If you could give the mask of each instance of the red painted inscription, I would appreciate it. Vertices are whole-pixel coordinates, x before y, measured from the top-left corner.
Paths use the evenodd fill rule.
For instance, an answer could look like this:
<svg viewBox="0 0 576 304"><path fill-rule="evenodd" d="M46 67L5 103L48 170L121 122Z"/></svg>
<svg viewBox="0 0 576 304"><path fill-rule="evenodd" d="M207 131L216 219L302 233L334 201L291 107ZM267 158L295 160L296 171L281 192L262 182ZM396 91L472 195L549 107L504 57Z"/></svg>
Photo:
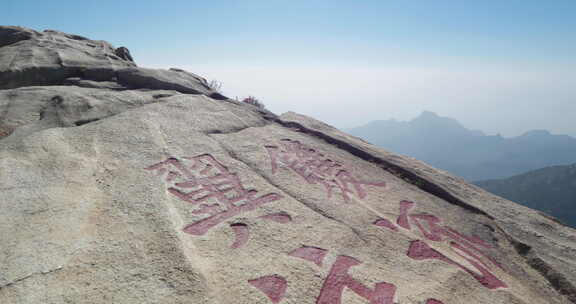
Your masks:
<svg viewBox="0 0 576 304"><path fill-rule="evenodd" d="M396 289L396 285L385 282L381 282L375 283L373 288L367 286L349 274L349 270L353 267L362 264L362 262L351 256L339 255L331 267L328 275L324 280L316 304L342 304L343 293L346 288L365 299L371 304L395 304L394 300ZM274 275L248 281L263 292L276 304L282 298L276 295L284 293L287 284L284 278L277 275ZM323 261L328 253L328 250L311 246L303 246L292 251L288 255L309 261L320 267L323 265ZM442 302L435 299L428 299L425 304L443 304Z"/></svg>
<svg viewBox="0 0 576 304"><path fill-rule="evenodd" d="M148 167L147 170L155 171L159 176L163 176L165 181L168 185L168 192L174 195L180 199L193 205L195 209L190 213L207 216L184 227L182 231L194 235L203 235L217 225L241 213L252 211L263 205L281 199L279 194L271 193L259 196L257 190L245 188L236 173L230 172L227 167L220 163L211 154L204 154L192 157L185 157L181 160L175 158L171 158ZM239 232L235 229L236 235L239 236ZM248 230L246 226L246 235Z"/></svg>
<svg viewBox="0 0 576 304"><path fill-rule="evenodd" d="M344 256L338 256L336 261L333 265L328 276L325 280L316 304L342 304L342 294L345 286L355 293L369 301L370 304L393 304L396 287L392 284L384 282L376 283L373 289L366 286L356 280L348 274L348 270L352 267L361 264L361 262L352 257Z"/></svg>
<svg viewBox="0 0 576 304"><path fill-rule="evenodd" d="M327 253L327 250L321 248L315 247L305 246L295 250L288 254L291 256L301 258L312 262L321 267L324 259Z"/></svg>
<svg viewBox="0 0 576 304"><path fill-rule="evenodd" d="M340 193L345 201L349 202L352 196L362 199L367 196L366 186L370 186L385 187L385 182L377 182L365 181L358 178L351 174L349 169L341 163L333 160L314 149L306 146L297 141L286 139L282 139L279 145L271 145L265 146L270 156L272 171L274 173L281 167L288 168L298 174L309 184L321 184L324 188L328 198L331 198L335 188Z"/></svg>
<svg viewBox="0 0 576 304"><path fill-rule="evenodd" d="M262 292L274 303L279 303L284 296L287 286L287 281L282 277L278 275L270 275L247 281L252 285L258 289Z"/></svg>
<svg viewBox="0 0 576 304"><path fill-rule="evenodd" d="M377 226L384 227L389 229L393 231L398 231L398 229L393 223L386 219L377 219L373 224Z"/></svg>
<svg viewBox="0 0 576 304"><path fill-rule="evenodd" d="M275 213L266 215L259 217L268 220L269 220L283 224L284 224L288 223L292 221L292 218L288 213L284 212L278 212L280 213Z"/></svg>
<svg viewBox="0 0 576 304"><path fill-rule="evenodd" d="M461 264L454 261L432 248L423 241L417 241L413 242L407 254L411 258L422 260L427 259L438 259L454 265L460 268L471 275L484 286L490 289L503 288L508 286L500 280L490 271L494 265L503 269L501 265L495 261L492 257L485 253L482 249L492 248L492 246L479 238L475 236L467 236L446 225L442 225L442 220L433 215L427 214L411 214L410 210L415 206L414 202L404 200L400 202L400 213L396 221L398 226L407 230L412 230L412 224L416 227L425 239L434 242L446 241L455 253L470 263L477 271L472 270ZM385 219L379 219L374 222L375 225L384 227L396 231L393 223Z"/></svg>
<svg viewBox="0 0 576 304"><path fill-rule="evenodd" d="M468 273L481 283L484 286L490 289L493 289L501 287L507 287L505 284L473 260L462 255L462 256L482 273L479 274L445 256L422 241L413 241L411 244L407 254L411 258L419 260L434 259L440 260L455 265Z"/></svg>

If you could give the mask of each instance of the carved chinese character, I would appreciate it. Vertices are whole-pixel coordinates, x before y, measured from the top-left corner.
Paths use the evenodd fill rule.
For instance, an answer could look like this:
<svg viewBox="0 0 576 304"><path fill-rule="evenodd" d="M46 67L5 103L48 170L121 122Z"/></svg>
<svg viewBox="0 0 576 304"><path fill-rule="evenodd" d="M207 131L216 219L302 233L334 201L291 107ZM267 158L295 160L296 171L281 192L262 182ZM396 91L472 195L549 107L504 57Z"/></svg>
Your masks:
<svg viewBox="0 0 576 304"><path fill-rule="evenodd" d="M207 217L196 221L184 227L183 231L193 235L203 235L215 226L241 213L254 210L264 204L279 200L281 196L272 192L258 197L258 191L245 188L236 173L231 172L210 154L204 154L192 157L185 157L183 162L173 157L145 169L155 171L159 175L164 177L165 182L169 184L168 191L182 200L192 204L195 209L190 213L200 215L207 215ZM238 248L247 241L248 229L243 223L232 227L236 235L237 240L231 247Z"/></svg>
<svg viewBox="0 0 576 304"><path fill-rule="evenodd" d="M490 272L493 264L501 268L503 267L479 247L490 248L493 247L482 240L476 237L467 236L458 232L450 227L441 224L442 220L433 215L425 214L410 214L410 210L415 206L415 203L410 201L400 201L400 214L397 219L396 223L398 226L408 230L412 230L412 223L421 232L424 238L430 241L437 242L446 241L455 253L470 263L477 271L474 271L461 264L454 261L428 246L425 242L420 241L414 242L408 252L408 256L415 259L438 259L457 266L470 274L484 286L491 289L507 287L507 285ZM397 227L391 222L385 219L379 219L374 222L374 225L385 227L393 231L398 231Z"/></svg>
<svg viewBox="0 0 576 304"><path fill-rule="evenodd" d="M393 304L396 287L392 284L384 282L376 283L373 289L366 286L352 277L348 272L351 267L362 264L361 262L352 257L342 255L337 257L336 261L332 266L328 276L324 281L320 294L317 299L317 304L341 304L342 296L345 287L369 301L372 304ZM309 261L321 267L324 259L328 251L321 248L309 246L304 246L293 251L288 255Z"/></svg>
<svg viewBox="0 0 576 304"><path fill-rule="evenodd" d="M460 256L467 260L471 264L480 272L480 274L447 257L438 251L430 247L429 245L422 241L413 241L410 246L407 255L411 258L418 260L435 259L443 261L456 266L460 268L472 276L484 286L490 289L504 287L508 286L500 280L477 262L477 260L461 255ZM451 243L452 245L456 243Z"/></svg>
<svg viewBox="0 0 576 304"><path fill-rule="evenodd" d="M345 287L351 290L358 295L368 300L370 304L393 304L396 287L392 284L384 282L376 283L373 289L368 287L354 279L347 271L352 267L361 264L361 262L349 256L338 256L330 271L329 275L325 280L316 304L342 304L342 294Z"/></svg>
<svg viewBox="0 0 576 304"><path fill-rule="evenodd" d="M281 276L277 275L270 275L247 281L252 285L258 289L266 295L270 299L272 303L279 303L284 296L287 287L287 283L286 279Z"/></svg>
<svg viewBox="0 0 576 304"><path fill-rule="evenodd" d="M394 304L394 299L396 291L396 286L390 283L384 282L375 283L373 288L367 286L356 279L349 274L349 270L353 267L362 264L358 259L349 256L339 255L331 267L328 275L324 280L315 304L342 304L343 293L346 288L365 299L371 304ZM287 287L288 283L285 278L279 275L270 275L247 281L252 285L261 291L274 303L279 303L282 299ZM291 251L288 256L299 258L313 263L319 267L322 267L325 258L328 253L328 250L312 246L304 246ZM443 304L441 301L434 299L428 299L425 304Z"/></svg>
<svg viewBox="0 0 576 304"><path fill-rule="evenodd" d="M293 171L302 177L308 184L319 184L323 186L328 198L331 198L334 190L339 191L345 201L349 202L352 196L362 199L366 197L367 193L365 187L370 186L384 187L386 182L375 182L365 181L358 178L351 174L349 169L339 162L329 159L321 153L298 142L289 139L285 139L280 142L280 145L269 145L265 147L270 155L271 161L272 173L275 173L279 167L285 167Z"/></svg>

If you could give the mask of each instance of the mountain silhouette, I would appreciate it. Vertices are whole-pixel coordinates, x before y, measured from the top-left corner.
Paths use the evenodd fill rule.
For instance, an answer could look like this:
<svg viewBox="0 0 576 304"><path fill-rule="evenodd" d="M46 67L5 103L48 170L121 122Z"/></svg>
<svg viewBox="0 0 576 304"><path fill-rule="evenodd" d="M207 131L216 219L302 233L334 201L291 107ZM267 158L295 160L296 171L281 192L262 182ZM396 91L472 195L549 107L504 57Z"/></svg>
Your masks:
<svg viewBox="0 0 576 304"><path fill-rule="evenodd" d="M507 138L497 135L486 135L481 131L467 129L455 119L439 116L431 111L424 111L421 115L410 121L401 121L393 120L373 121L363 126L348 130L350 134L360 137L372 143L395 152L413 157L472 181L510 177L514 175L549 166L570 164L576 161L576 138L565 135L555 135L545 130L531 130L520 136Z"/></svg>
<svg viewBox="0 0 576 304"><path fill-rule="evenodd" d="M486 190L510 200L520 203L528 207L542 211L556 217L566 224L576 227L576 164L562 166L553 166L539 169L504 179L498 179L474 182L476 185Z"/></svg>

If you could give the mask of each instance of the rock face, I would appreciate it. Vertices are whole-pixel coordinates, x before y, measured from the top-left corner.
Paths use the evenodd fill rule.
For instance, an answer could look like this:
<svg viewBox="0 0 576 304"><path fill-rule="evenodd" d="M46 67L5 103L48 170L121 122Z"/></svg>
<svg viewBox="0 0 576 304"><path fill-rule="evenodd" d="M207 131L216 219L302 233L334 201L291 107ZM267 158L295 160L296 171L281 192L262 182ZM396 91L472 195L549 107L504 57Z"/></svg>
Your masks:
<svg viewBox="0 0 576 304"><path fill-rule="evenodd" d="M7 89L39 85L58 85L67 84L78 79L85 81L108 82L118 82L118 89L124 88L139 89L175 90L182 93L202 94L219 99L225 99L225 97L211 89L205 79L196 75L178 69L168 70L145 69L136 67L128 48L122 47L116 49L110 44L104 41L95 41L77 35L73 35L51 30L47 30L42 33L19 27L0 27L0 89Z"/></svg>
<svg viewBox="0 0 576 304"><path fill-rule="evenodd" d="M125 47L120 47L116 49L115 50L115 54L122 59L127 61L134 62L129 50Z"/></svg>
<svg viewBox="0 0 576 304"><path fill-rule="evenodd" d="M416 160L394 155L313 119L290 112L280 116L231 100L210 98L212 91L202 89L202 78L182 71L137 70L129 61L109 59L116 79L96 80L77 75L65 83L36 83L31 80L46 79L46 69L28 69L26 82L3 75L11 84L0 90L0 239L0 303L309 303L432 304L485 303L573 303L576 299L576 232L537 212L500 198ZM59 37L62 49L74 54L81 45L72 35L53 32L33 33L34 37L0 47L1 54L33 50L32 63L44 60L42 54L62 52L45 37ZM74 66L90 70L92 58L104 51L96 48ZM11 65L2 58L3 73L11 73ZM64 73L69 68L61 65L49 75ZM1 28L0 33L13 33L15 28Z"/></svg>

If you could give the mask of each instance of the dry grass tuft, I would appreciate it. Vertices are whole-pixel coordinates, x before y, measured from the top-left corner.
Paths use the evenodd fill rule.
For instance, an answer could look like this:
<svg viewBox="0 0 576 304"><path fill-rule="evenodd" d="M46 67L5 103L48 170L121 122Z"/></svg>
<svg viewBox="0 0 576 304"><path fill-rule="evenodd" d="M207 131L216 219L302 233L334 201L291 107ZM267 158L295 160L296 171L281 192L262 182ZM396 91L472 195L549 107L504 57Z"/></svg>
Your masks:
<svg viewBox="0 0 576 304"><path fill-rule="evenodd" d="M264 103L263 105L258 99L253 96L250 96L243 99L242 102L252 105L260 109L265 109Z"/></svg>

